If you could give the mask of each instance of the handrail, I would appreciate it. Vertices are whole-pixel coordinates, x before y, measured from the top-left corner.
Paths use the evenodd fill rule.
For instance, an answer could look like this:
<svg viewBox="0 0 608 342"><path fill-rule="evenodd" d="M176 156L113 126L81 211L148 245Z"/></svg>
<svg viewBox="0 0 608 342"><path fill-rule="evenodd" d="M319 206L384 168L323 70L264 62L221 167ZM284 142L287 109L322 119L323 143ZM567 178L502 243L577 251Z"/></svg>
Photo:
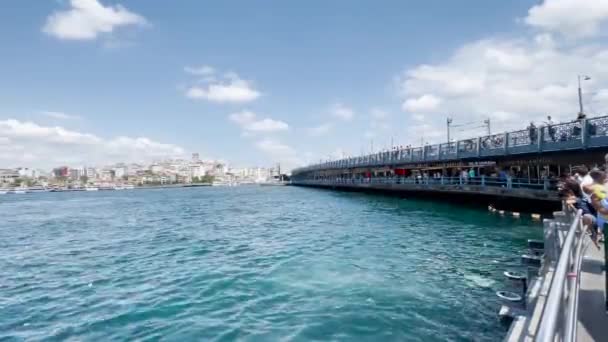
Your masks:
<svg viewBox="0 0 608 342"><path fill-rule="evenodd" d="M296 174L315 170L366 167L370 167L382 165L403 165L420 162L457 160L465 158L480 158L489 156L519 154L524 153L536 153L546 151L557 151L565 149L581 149L608 144L608 116L576 120L547 126L531 127L521 130L472 138L453 142L417 147L410 147L402 148L332 161L324 162L294 169L291 174Z"/></svg>
<svg viewBox="0 0 608 342"><path fill-rule="evenodd" d="M529 179L525 178L521 179L509 177L502 179L498 177L489 177L483 176L479 177L441 177L437 178L431 177L408 177L395 176L391 177L351 178L337 178L329 177L310 179L304 179L292 178L292 184L331 185L343 185L376 184L412 185L423 186L470 186L484 188L488 187L501 188L506 190L517 189L524 189L542 191L554 191L556 188L556 181L548 179Z"/></svg>
<svg viewBox="0 0 608 342"><path fill-rule="evenodd" d="M561 333L563 341L575 341L576 337L578 296L580 281L580 267L582 262L583 248L583 243L585 236L585 230L582 224L582 211L579 209L569 229L560 254L553 276L536 335L536 341L543 342L553 342L556 334ZM580 231L579 239L576 238L577 231ZM566 311L565 315L561 317L564 313L564 308ZM563 332L557 331L564 328ZM567 296L567 304L564 302ZM565 322L561 320L565 318Z"/></svg>

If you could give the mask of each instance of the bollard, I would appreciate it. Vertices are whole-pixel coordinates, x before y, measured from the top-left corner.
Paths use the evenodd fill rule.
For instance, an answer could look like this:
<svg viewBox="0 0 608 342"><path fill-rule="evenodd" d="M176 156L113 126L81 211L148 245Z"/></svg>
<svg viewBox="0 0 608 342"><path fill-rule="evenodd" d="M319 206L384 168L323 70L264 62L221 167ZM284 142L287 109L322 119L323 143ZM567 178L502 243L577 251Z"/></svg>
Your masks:
<svg viewBox="0 0 608 342"><path fill-rule="evenodd" d="M537 268L541 266L541 261L542 259L538 256L524 254L524 255L521 256L521 260L522 264L526 266L537 267Z"/></svg>

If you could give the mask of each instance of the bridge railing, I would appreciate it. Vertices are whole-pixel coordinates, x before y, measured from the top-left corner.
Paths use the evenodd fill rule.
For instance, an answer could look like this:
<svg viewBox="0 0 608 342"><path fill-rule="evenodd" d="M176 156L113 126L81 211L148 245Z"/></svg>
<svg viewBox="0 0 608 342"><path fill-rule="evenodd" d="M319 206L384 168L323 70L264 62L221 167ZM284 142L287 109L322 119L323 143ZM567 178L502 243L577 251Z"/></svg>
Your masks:
<svg viewBox="0 0 608 342"><path fill-rule="evenodd" d="M403 148L335 161L316 164L305 167L294 169L293 174L310 171L340 168L370 167L380 165L406 165L410 163L415 163L437 161L447 161L463 159L476 159L491 156L534 153L553 151L583 149L604 146L608 146L608 116L604 116L538 127L530 127L521 130L446 143L419 147Z"/></svg>
<svg viewBox="0 0 608 342"><path fill-rule="evenodd" d="M412 177L381 177L359 178L339 178L299 179L295 178L291 180L295 184L328 185L351 185L374 184L387 184L404 185L433 186L446 185L488 187L499 187L507 189L525 189L551 191L557 189L557 181L550 179L539 179L517 178L508 177L506 178L480 176L478 177Z"/></svg>

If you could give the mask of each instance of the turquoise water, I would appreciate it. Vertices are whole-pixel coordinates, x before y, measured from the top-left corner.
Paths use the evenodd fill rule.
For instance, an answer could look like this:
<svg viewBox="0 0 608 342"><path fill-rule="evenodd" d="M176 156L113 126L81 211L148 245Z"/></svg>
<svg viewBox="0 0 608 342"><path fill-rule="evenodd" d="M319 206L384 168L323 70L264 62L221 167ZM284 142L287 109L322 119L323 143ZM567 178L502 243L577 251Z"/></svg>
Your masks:
<svg viewBox="0 0 608 342"><path fill-rule="evenodd" d="M499 306L493 292L504 287L501 271L519 264L518 257L525 247L526 239L541 237L541 228L526 221L498 217L484 211L451 205L359 194L290 187L242 187L226 188L197 188L70 193L50 193L0 196L0 340L129 340L280 341L295 340L389 341L498 340L506 333L495 317Z"/></svg>

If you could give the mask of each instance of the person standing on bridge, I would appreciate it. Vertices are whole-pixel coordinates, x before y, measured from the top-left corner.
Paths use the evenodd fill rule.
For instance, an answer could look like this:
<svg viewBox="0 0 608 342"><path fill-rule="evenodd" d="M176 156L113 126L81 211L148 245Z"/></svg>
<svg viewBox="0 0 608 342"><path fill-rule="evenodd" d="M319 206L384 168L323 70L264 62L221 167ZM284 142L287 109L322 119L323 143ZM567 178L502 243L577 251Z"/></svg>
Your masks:
<svg viewBox="0 0 608 342"><path fill-rule="evenodd" d="M551 116L549 114L547 117L547 121L545 122L547 129L547 131L552 141L555 142L556 140L556 135L555 137L556 131L554 127L553 128L554 123Z"/></svg>
<svg viewBox="0 0 608 342"><path fill-rule="evenodd" d="M529 126L528 127L530 144L534 144L536 141L537 132L536 131L536 126L535 126L533 121L531 121Z"/></svg>

